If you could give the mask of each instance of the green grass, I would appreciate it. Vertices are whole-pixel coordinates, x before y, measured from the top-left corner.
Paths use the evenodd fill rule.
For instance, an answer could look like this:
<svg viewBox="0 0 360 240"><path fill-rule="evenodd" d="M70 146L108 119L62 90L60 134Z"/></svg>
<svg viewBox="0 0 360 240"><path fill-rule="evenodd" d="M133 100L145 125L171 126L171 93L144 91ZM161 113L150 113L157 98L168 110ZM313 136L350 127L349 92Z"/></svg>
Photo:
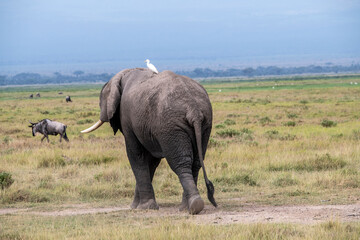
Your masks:
<svg viewBox="0 0 360 240"><path fill-rule="evenodd" d="M360 197L360 87L348 84L349 77L340 78L282 79L263 81L252 81L204 84L213 106L213 128L205 160L208 177L215 185L215 197L220 205L226 205L230 209L236 208L226 203L228 199L241 199L237 206L246 203L265 205L321 204L322 199L330 199L329 204L344 204L356 202ZM45 207L76 203L108 205L132 203L135 181L126 154L124 139L120 132L115 137L108 123L95 132L85 135L79 132L98 120L100 110L98 104L101 85L59 85L53 86L40 86L0 88L0 171L11 174L12 184L0 192L0 208L35 207ZM125 215L109 214L69 217L0 216L0 239L53 239L60 238L105 239L146 237L162 239L172 235L175 240L180 232L186 238L211 238L210 232L222 237L232 239L333 239L356 239L360 236L358 223L331 222L307 227L299 225L267 224L212 226L201 226L193 225L189 216L159 220L142 219L140 214L130 212L131 218L127 220ZM163 160L155 173L153 185L158 201L176 204L181 202L182 190L178 178ZM34 121L48 118L65 123L68 127L67 132L70 142L59 143L59 137L50 136L50 143L40 142L41 136L32 137L27 121ZM199 190L207 205L205 184L200 170ZM321 126L324 118L337 124L330 127ZM40 92L41 98L28 99L28 94ZM71 95L73 103L65 103L65 95ZM352 76L351 81L360 81L359 76ZM139 224L147 226L140 231ZM59 90L65 94L59 95Z"/></svg>

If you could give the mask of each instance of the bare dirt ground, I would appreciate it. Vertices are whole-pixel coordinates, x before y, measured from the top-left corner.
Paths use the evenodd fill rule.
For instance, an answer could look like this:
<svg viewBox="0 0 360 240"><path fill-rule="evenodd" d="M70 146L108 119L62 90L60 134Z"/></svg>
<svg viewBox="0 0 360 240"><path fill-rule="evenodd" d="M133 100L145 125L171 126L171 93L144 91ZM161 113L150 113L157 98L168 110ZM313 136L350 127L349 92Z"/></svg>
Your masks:
<svg viewBox="0 0 360 240"><path fill-rule="evenodd" d="M99 207L95 208L88 205L63 205L60 210L43 210L27 208L6 208L0 209L0 215L27 215L50 216L69 216L91 214L113 213L116 212L127 214L131 213L135 214L139 213L142 217L151 218L179 216L188 217L190 216L190 220L198 224L225 224L248 223L287 223L310 224L314 224L330 220L344 222L360 222L360 201L359 203L348 205L311 205L289 206L269 206L247 205L229 210L221 207L215 208L210 205L206 205L204 209L199 215L191 216L186 212L179 212L176 206L172 206L160 205L160 210L156 211L152 210L145 211L141 210L131 210L129 206L105 207Z"/></svg>

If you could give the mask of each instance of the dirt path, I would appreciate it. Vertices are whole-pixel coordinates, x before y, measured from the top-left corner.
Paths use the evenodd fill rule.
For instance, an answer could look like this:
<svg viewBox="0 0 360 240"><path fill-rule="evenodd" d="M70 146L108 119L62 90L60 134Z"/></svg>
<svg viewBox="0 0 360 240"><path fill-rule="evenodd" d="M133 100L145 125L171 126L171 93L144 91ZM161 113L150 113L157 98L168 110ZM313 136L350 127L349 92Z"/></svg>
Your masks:
<svg viewBox="0 0 360 240"><path fill-rule="evenodd" d="M334 220L343 222L360 221L360 203L349 205L317 205L289 206L261 206L251 205L229 210L222 209L221 207L215 208L208 204L200 214L195 216L191 216L190 220L200 224L224 224L247 223L268 223L266 222L287 223L314 224L320 222ZM108 207L94 208L88 205L69 205L67 206L61 206L61 210L45 211L23 208L10 208L0 209L0 215L29 215L52 216L69 216L89 214L96 214L116 212L126 214L130 213L135 214L139 213L143 217L152 218L178 216L189 217L186 212L179 212L175 206L160 206L160 211L133 211L127 206Z"/></svg>

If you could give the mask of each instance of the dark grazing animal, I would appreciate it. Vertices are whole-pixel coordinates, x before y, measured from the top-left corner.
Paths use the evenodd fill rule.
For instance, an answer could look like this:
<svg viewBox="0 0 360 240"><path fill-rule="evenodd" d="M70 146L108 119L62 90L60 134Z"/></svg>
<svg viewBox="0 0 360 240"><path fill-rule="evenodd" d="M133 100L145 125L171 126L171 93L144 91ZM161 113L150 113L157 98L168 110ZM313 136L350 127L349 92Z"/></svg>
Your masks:
<svg viewBox="0 0 360 240"><path fill-rule="evenodd" d="M31 123L33 122L29 121L31 125L28 127L31 127L33 136L38 132L44 135L42 139L41 138L41 143L46 137L48 142L49 142L48 134L49 135L60 135L60 142L61 142L63 137L68 143L69 140L67 136L66 131L67 126L62 123L54 121L48 119L44 119L36 123Z"/></svg>
<svg viewBox="0 0 360 240"><path fill-rule="evenodd" d="M36 97L40 97L40 93L38 93L37 92Z"/></svg>
<svg viewBox="0 0 360 240"><path fill-rule="evenodd" d="M71 98L69 97L71 96L66 96L66 102L72 102Z"/></svg>
<svg viewBox="0 0 360 240"><path fill-rule="evenodd" d="M29 98L33 98L33 94L31 94L30 93Z"/></svg>

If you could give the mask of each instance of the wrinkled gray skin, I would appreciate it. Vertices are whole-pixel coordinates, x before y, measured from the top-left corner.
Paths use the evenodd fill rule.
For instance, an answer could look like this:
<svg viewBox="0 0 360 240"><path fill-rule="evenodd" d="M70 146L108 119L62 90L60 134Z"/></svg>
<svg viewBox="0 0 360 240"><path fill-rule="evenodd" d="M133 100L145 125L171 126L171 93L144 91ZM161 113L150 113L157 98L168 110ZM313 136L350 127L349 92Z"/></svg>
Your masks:
<svg viewBox="0 0 360 240"><path fill-rule="evenodd" d="M192 214L197 214L203 209L204 203L199 194L197 187L198 172L202 166L208 191L208 198L215 207L216 203L213 197L214 189L212 184L207 178L203 162L212 126L212 108L207 93L201 85L188 77L177 75L170 71L166 71L156 74L150 70L141 68L124 70L114 76L103 88L100 95L101 121L110 122L115 134L119 129L123 134L125 139L127 155L136 179L136 186L134 199L131 208L135 209L158 209L152 184L152 180L156 169L160 162L161 158L165 158L172 169L178 176L184 191L180 210L187 210Z"/></svg>
<svg viewBox="0 0 360 240"><path fill-rule="evenodd" d="M44 119L36 123L29 122L32 124L28 127L31 127L33 136L38 132L44 135L42 139L41 138L41 143L46 137L48 142L49 142L48 134L49 135L60 135L60 142L61 142L63 137L68 143L69 140L67 136L66 131L67 126L59 122L48 120L50 119Z"/></svg>

